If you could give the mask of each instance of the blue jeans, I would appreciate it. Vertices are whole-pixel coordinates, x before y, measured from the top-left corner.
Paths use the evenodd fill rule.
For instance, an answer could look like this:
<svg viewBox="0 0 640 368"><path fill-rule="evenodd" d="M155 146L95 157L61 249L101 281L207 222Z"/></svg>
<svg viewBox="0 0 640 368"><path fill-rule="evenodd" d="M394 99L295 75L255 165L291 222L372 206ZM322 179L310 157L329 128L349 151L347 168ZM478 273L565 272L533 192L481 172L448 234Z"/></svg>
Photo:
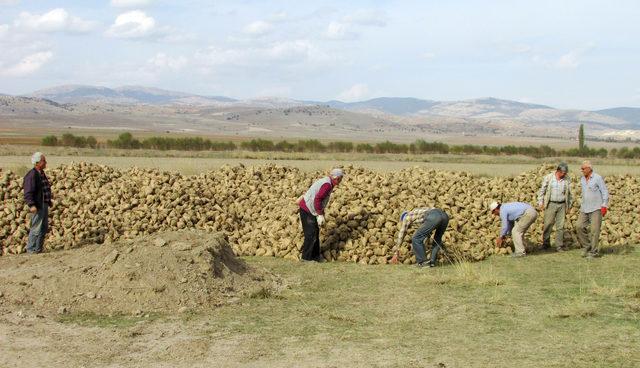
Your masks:
<svg viewBox="0 0 640 368"><path fill-rule="evenodd" d="M448 215L442 209L434 209L426 213L425 213L423 225L417 230L412 239L412 247L418 263L423 263L426 259L426 254L424 245L424 241L431 236L431 234L435 229L434 242L431 253L431 263L435 263L437 259L437 255L441 247L442 241L442 237L448 225L449 219Z"/></svg>
<svg viewBox="0 0 640 368"><path fill-rule="evenodd" d="M36 213L32 214L30 230L28 238L27 249L27 253L38 253L42 252L43 248L44 240L46 234L48 230L48 205L44 202L42 208L38 209Z"/></svg>

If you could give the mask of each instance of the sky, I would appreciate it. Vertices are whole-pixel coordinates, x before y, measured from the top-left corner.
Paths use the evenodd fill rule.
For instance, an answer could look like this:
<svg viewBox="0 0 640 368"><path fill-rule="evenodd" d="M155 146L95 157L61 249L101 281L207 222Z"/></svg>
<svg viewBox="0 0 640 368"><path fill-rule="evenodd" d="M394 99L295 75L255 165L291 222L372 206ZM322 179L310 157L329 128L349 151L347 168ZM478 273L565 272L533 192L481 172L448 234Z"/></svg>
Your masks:
<svg viewBox="0 0 640 368"><path fill-rule="evenodd" d="M244 98L274 97L323 101L330 100L355 101L384 96L409 97L437 100L455 100L492 97L543 104L559 108L596 109L623 106L640 107L640 2L575 0L554 1L484 0L424 0L280 1L238 0L234 1L164 0L42 1L0 0L0 93L23 94L58 85L77 84L106 86L139 85L213 96Z"/></svg>

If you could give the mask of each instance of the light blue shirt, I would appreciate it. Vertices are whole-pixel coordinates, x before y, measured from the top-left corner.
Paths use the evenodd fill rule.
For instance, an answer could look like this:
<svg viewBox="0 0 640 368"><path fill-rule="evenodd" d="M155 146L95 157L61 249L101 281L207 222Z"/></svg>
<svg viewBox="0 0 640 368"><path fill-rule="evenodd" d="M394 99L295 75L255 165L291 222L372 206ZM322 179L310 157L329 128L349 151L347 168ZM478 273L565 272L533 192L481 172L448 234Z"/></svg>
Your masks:
<svg viewBox="0 0 640 368"><path fill-rule="evenodd" d="M609 195L606 185L603 178L599 174L592 172L588 183L583 175L581 178L582 194L582 201L580 211L584 213L590 213L601 209L601 207L608 207Z"/></svg>
<svg viewBox="0 0 640 368"><path fill-rule="evenodd" d="M502 228L500 236L505 236L510 233L514 225L514 222L523 215L526 210L530 208L533 209L531 205L521 202L511 202L509 203L503 203L500 208L500 216L502 224Z"/></svg>

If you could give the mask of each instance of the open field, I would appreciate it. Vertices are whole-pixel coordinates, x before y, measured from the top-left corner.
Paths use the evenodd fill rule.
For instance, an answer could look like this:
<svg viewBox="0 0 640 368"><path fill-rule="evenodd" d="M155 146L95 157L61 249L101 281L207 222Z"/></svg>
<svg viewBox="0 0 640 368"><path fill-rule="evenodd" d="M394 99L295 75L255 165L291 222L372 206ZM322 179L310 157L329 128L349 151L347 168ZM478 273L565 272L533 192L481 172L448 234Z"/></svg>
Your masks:
<svg viewBox="0 0 640 368"><path fill-rule="evenodd" d="M8 308L6 292L0 303L0 366L38 367L45 363L50 367L206 367L293 367L490 367L637 367L640 363L640 281L637 271L640 254L638 247L607 248L605 257L591 261L580 258L579 251L535 254L525 259L494 257L482 263L449 265L433 269L417 269L411 266L367 266L344 263L304 264L280 259L259 257L245 259L252 265L265 268L281 276L289 286L279 293L265 292L244 297L236 303L198 313L118 315L78 313L55 315L31 309L28 304L18 309ZM23 254L2 261L26 262Z"/></svg>
<svg viewBox="0 0 640 368"><path fill-rule="evenodd" d="M258 166L270 163L298 168L307 171L328 169L336 165L352 165L383 172L395 171L414 166L452 171L466 171L476 175L491 176L507 176L516 175L545 163L568 162L572 171L576 173L582 159L573 157L535 159L523 156L456 155L432 154L423 155L344 153L287 153L235 151L231 152L196 152L174 151L100 149L97 150L57 147L9 146L4 144L0 149L0 168L13 170L20 173L30 166L30 155L37 149L47 154L49 169L64 164L83 161L125 169L133 166L179 172L185 175L191 175L217 169L224 165L233 165ZM640 163L636 160L592 158L592 161L601 175L626 174L640 175Z"/></svg>
<svg viewBox="0 0 640 368"><path fill-rule="evenodd" d="M247 166L257 166L273 163L284 166L296 167L306 171L327 170L336 165L352 165L384 172L389 172L412 167L420 167L451 171L466 171L476 175L491 176L512 176L537 167L544 161L532 159L533 163L484 163L436 162L349 160L294 160L280 159L276 160L240 158L178 158L166 157L162 158L150 157L107 157L47 156L48 164L50 168L74 162L89 162L124 169L134 166L142 168L154 168L165 171L176 171L188 176L217 169L224 165L234 166L240 164ZM0 156L0 168L12 170L25 173L29 164L30 156ZM595 165L596 169L601 175L625 174L640 175L640 165ZM579 162L571 162L571 168L576 175ZM555 162L555 160L547 160L546 162Z"/></svg>
<svg viewBox="0 0 640 368"><path fill-rule="evenodd" d="M421 139L431 142L442 142L451 145L463 145L468 144L494 146L504 146L508 145L523 146L536 146L547 145L555 149L568 149L578 146L577 138L571 139L556 137L534 137L490 134L444 133L426 133L398 134L374 132L360 135L353 133L327 137L323 134L310 135L306 134L295 135L267 134L259 130L225 134L193 131L171 132L141 129L130 127L126 128L109 126L99 129L88 127L58 127L36 128L22 122L11 123L7 121L0 121L0 144L7 145L39 145L43 137L50 135L55 135L59 137L66 133L70 133L77 136L93 136L101 143L116 139L122 132L129 132L136 138L141 140L145 138L156 137L181 138L192 137L199 137L219 142L231 141L236 142L246 141L257 138L269 139L275 142L283 140L293 141L312 138L327 142L332 141L351 141L355 143L374 143L389 140L395 143L412 143L417 139ZM587 137L586 144L592 148L604 148L609 149L627 147L633 147L638 142L621 140L610 141L602 140L592 140Z"/></svg>
<svg viewBox="0 0 640 368"><path fill-rule="evenodd" d="M534 253L523 259L493 255L478 263L446 264L433 269L419 269L409 265L365 265L345 262L303 263L272 257L244 257L247 263L277 276L285 287L277 290L267 288L235 297L227 304L186 311L171 303L163 310L140 308L148 299L137 300L121 290L110 292L115 278L125 285L132 270L139 270L152 279L157 273L149 271L143 262L154 262L168 279L187 291L193 281L182 282L174 275L199 280L200 274L184 274L178 266L198 264L200 259L169 252L174 246L156 247L148 237L134 245L123 245L111 268L100 264L113 245L86 244L82 248L35 255L9 255L0 258L0 354L0 366L41 367L44 361L49 367L293 367L490 367L637 367L640 363L640 277L637 271L640 253L636 237L611 237L621 244L604 248L604 257L589 261L581 258L579 249L563 253ZM133 166L158 168L192 174L213 169L226 163L252 166L270 162L312 170L340 164L354 164L386 172L417 165L489 175L518 174L543 162L526 158L494 157L455 156L424 156L433 162L403 161L400 156L386 155L386 160L348 155L311 160L311 155L289 158L255 154L257 158L227 157L171 157L133 156L91 156L82 151L60 151L48 156L51 167L76 160L126 168ZM10 153L7 149L0 158L0 169L26 170L30 151ZM179 288L159 288L149 280L148 294L166 301L165 292L182 301L202 294L196 289L183 294ZM628 172L638 174L638 166L603 163L595 168L603 174ZM107 304L125 309L117 313L99 304L118 295L132 301ZM76 292L69 289L89 285L86 275L103 276L102 283ZM91 219L98 211L77 216L67 211L70 220ZM146 257L136 252L149 247L162 257ZM339 190L346 190L357 182L357 177L346 180ZM78 303L54 304L65 294ZM213 199L247 199L243 196L212 195ZM48 282L64 288L64 292L40 287ZM124 231L133 223L118 212ZM120 186L118 199L131 197ZM286 236L281 234L269 240L282 243ZM571 161L572 174L577 175L577 161ZM336 196L333 208L340 209L340 197ZM155 206L138 212L153 214ZM94 253L91 268L86 253ZM164 193L157 195L162 200L171 197Z"/></svg>

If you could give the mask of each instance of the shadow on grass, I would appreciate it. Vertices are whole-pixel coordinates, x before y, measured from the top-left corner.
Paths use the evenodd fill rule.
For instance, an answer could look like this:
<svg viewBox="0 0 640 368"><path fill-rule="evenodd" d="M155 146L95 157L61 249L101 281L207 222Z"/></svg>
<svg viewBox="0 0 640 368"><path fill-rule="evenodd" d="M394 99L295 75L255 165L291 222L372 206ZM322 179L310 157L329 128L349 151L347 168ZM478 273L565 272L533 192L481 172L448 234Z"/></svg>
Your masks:
<svg viewBox="0 0 640 368"><path fill-rule="evenodd" d="M286 299L276 291L269 287L267 287L263 286L249 294L249 298L252 299L274 299L281 300Z"/></svg>
<svg viewBox="0 0 640 368"><path fill-rule="evenodd" d="M626 244L622 244L624 245L619 245L603 247L601 249L601 253L604 254L612 254L625 255L633 253L635 251L636 247L632 245Z"/></svg>

